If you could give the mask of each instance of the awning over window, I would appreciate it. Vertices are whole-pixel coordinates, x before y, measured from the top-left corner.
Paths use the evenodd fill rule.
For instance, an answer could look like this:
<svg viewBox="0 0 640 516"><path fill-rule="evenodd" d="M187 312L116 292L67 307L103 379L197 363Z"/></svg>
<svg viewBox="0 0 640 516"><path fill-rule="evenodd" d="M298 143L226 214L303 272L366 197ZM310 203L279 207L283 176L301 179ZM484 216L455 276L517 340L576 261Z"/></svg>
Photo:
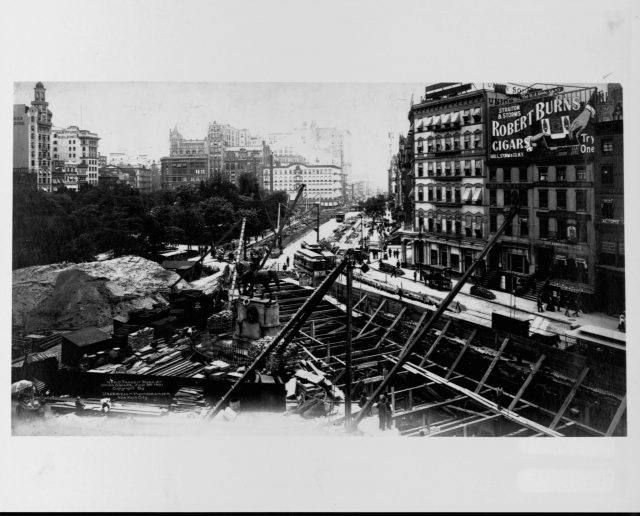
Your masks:
<svg viewBox="0 0 640 516"><path fill-rule="evenodd" d="M587 262L586 259L582 258L577 258L576 257L575 262L578 265L582 265L586 270L587 266Z"/></svg>
<svg viewBox="0 0 640 516"><path fill-rule="evenodd" d="M471 115L470 111L468 110L463 110L461 113L462 118L469 118Z"/></svg>
<svg viewBox="0 0 640 516"><path fill-rule="evenodd" d="M477 187L476 189L475 187L473 194L473 199L472 197L473 202L477 202L480 198L482 193L482 189L481 187Z"/></svg>
<svg viewBox="0 0 640 516"><path fill-rule="evenodd" d="M554 260L560 262L565 262L566 264L566 260L567 260L565 255L555 255Z"/></svg>
<svg viewBox="0 0 640 516"><path fill-rule="evenodd" d="M435 115L432 120L431 125L439 125L440 123L440 115Z"/></svg>
<svg viewBox="0 0 640 516"><path fill-rule="evenodd" d="M450 114L448 113L446 113L442 115L441 120L441 124L443 124L443 125L449 122L450 118Z"/></svg>
<svg viewBox="0 0 640 516"><path fill-rule="evenodd" d="M452 124L458 121L460 114L460 112L453 112L451 115L451 120L450 120Z"/></svg>
<svg viewBox="0 0 640 516"><path fill-rule="evenodd" d="M417 124L416 126L416 130L421 131L423 127L424 119L420 119Z"/></svg>
<svg viewBox="0 0 640 516"><path fill-rule="evenodd" d="M462 199L463 202L467 202L470 199L472 191L472 188L468 187L466 188L465 188L463 192Z"/></svg>
<svg viewBox="0 0 640 516"><path fill-rule="evenodd" d="M429 116L424 119L423 118L424 127L428 127L430 126L432 121L432 117L430 116Z"/></svg>
<svg viewBox="0 0 640 516"><path fill-rule="evenodd" d="M471 115L475 117L479 117L480 115L480 108L475 108L471 110Z"/></svg>

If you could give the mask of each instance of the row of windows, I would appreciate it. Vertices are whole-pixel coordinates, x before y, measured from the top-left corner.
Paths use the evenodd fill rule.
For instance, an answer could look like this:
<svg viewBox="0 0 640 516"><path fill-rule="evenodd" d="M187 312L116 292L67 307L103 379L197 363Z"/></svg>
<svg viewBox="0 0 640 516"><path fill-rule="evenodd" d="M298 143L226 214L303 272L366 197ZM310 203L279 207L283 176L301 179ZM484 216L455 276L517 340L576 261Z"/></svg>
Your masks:
<svg viewBox="0 0 640 516"><path fill-rule="evenodd" d="M464 188L460 187L445 187L427 186L427 202L434 202L467 203L477 203L482 201L482 187L476 186L468 186ZM416 200L419 202L424 201L424 190L422 186L418 186Z"/></svg>
<svg viewBox="0 0 640 516"><path fill-rule="evenodd" d="M558 241L565 241L571 243L587 243L588 234L587 223L583 221L579 221L548 217L538 217L538 226L537 237L541 239L546 239ZM511 236L528 237L530 234L529 222L527 218L521 218L519 217L505 227L504 236ZM489 232L496 233L498 226L498 215L490 215L489 220Z"/></svg>
<svg viewBox="0 0 640 516"><path fill-rule="evenodd" d="M456 127L462 124L477 124L482 123L482 114L480 108L474 108L474 109L459 111L455 111L426 117L417 121L416 126L417 131L424 131L432 129L437 129L451 127Z"/></svg>
<svg viewBox="0 0 640 516"><path fill-rule="evenodd" d="M482 160L462 160L459 161L428 162L426 165L427 177L452 176L481 176L483 173L483 164ZM423 163L418 163L417 168L417 177L424 177L424 169L425 167Z"/></svg>
<svg viewBox="0 0 640 516"><path fill-rule="evenodd" d="M466 149L475 149L483 147L482 138L482 131L478 130L473 133L468 132L461 135L460 134L446 135L435 137L430 136L425 140L419 138L417 142L417 153L422 154L425 150L429 153L445 151L452 151Z"/></svg>
<svg viewBox="0 0 640 516"><path fill-rule="evenodd" d="M425 221L423 217L418 217L418 227L421 232L425 230L431 233L438 233L447 235L483 238L484 235L482 222L474 221L475 222L468 221L463 228L462 221L449 220L430 217L426 220L427 224L425 227Z"/></svg>
<svg viewBox="0 0 640 516"><path fill-rule="evenodd" d="M583 165L577 165L573 167L576 175L570 175L567 166L559 166L553 167L554 172L550 171L551 167L538 166L538 181L556 181L560 182L574 179L577 181L587 181L587 168ZM502 169L502 177L500 178L499 167L489 167L489 182L496 182L503 180L500 182L529 182L528 172L528 168L517 168L517 167Z"/></svg>

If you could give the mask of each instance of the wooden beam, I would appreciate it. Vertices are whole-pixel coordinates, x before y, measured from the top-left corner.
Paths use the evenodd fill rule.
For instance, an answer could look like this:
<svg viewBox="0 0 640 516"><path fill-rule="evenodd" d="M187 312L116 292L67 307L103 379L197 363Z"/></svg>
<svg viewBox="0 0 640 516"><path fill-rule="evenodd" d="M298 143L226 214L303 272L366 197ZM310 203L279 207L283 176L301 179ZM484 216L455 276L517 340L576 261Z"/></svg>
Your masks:
<svg viewBox="0 0 640 516"><path fill-rule="evenodd" d="M459 353L454 362L450 367L445 375L445 379L449 379L450 376L453 372L457 366L463 355L466 351L470 345L476 334L476 330L474 329L471 334L468 338L464 345L462 349Z"/></svg>
<svg viewBox="0 0 640 516"><path fill-rule="evenodd" d="M391 324L387 329L383 336L380 338L374 347L374 349L378 349L382 343L388 336L397 324L401 319L407 308L403 307Z"/></svg>
<svg viewBox="0 0 640 516"><path fill-rule="evenodd" d="M491 373L493 369L499 360L499 359L507 345L509 341L509 337L506 337L503 341L501 346L499 349L497 355L493 359L491 363L480 382L477 386L474 392L477 393L481 390Z"/></svg>
<svg viewBox="0 0 640 516"><path fill-rule="evenodd" d="M607 430L605 436L611 436L617 427L621 420L622 416L626 409L626 402L627 396L625 395L622 400L616 412L612 421Z"/></svg>
<svg viewBox="0 0 640 516"><path fill-rule="evenodd" d="M361 340L374 336L379 330L379 328L375 327L366 332L355 339L353 339L354 343L357 340Z"/></svg>
<svg viewBox="0 0 640 516"><path fill-rule="evenodd" d="M357 340L370 324L376 316L386 303L387 299L385 297L382 301L360 331L353 340Z"/></svg>
<svg viewBox="0 0 640 516"><path fill-rule="evenodd" d="M459 395L452 398L443 401L431 403L423 405L418 405L408 410L395 412L392 416L394 418L401 417L406 415L418 413L426 411L435 408L457 402L466 398L462 395Z"/></svg>
<svg viewBox="0 0 640 516"><path fill-rule="evenodd" d="M439 430L435 432L428 434L429 437L438 436L436 435L445 434L451 432L460 428L465 428L472 425L479 423L484 422L500 417L500 414L489 413L482 416L471 416L462 420L461 419L462 423L446 429ZM470 421L466 421L470 418L475 418ZM430 425L433 426L438 426L436 425Z"/></svg>
<svg viewBox="0 0 640 516"><path fill-rule="evenodd" d="M367 298L368 295L366 293L365 295L361 297L358 301L352 308L352 310L355 310L358 305Z"/></svg>
<svg viewBox="0 0 640 516"><path fill-rule="evenodd" d="M555 429L557 425L562 418L569 405L573 399L576 393L578 388L585 378L590 368L585 367L580 374L573 386L571 390L565 399L561 407L555 416L552 422L549 426L551 429Z"/></svg>
<svg viewBox="0 0 640 516"><path fill-rule="evenodd" d="M497 404L473 392L442 377L413 364L406 363L402 365L404 369L427 378L461 393L472 400L516 423L529 428L537 432L541 432L547 435L562 438L563 434L526 418L508 410L497 406ZM389 360L396 362L399 360L394 357L388 356Z"/></svg>
<svg viewBox="0 0 640 516"><path fill-rule="evenodd" d="M420 362L419 366L422 367L434 350L442 338L443 338L451 323L451 318L446 323L444 327L430 348Z"/></svg>
<svg viewBox="0 0 640 516"><path fill-rule="evenodd" d="M533 378L540 368L544 359L545 359L545 355L543 354L536 363L528 376L518 392L512 401L508 408L510 412L516 405Z"/></svg>

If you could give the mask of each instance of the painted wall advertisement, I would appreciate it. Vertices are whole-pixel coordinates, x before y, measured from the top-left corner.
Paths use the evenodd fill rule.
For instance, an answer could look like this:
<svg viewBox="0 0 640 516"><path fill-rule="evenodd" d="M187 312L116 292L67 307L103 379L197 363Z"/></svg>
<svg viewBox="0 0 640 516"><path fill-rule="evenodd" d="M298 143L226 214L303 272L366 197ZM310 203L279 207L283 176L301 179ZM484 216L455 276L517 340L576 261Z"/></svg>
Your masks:
<svg viewBox="0 0 640 516"><path fill-rule="evenodd" d="M593 124L596 116L596 107L595 88L586 88L569 92L556 92L535 98L517 100L511 103L489 107L490 160L511 160L515 159L536 160L564 156L573 156L589 161L594 157L595 145Z"/></svg>

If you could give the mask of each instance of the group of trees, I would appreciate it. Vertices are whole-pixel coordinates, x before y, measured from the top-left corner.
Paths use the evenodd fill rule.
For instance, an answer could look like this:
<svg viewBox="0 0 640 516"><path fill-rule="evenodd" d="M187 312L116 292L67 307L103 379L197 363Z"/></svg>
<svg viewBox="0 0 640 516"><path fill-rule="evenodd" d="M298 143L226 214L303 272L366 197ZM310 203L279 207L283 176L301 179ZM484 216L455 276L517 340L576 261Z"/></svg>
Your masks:
<svg viewBox="0 0 640 516"><path fill-rule="evenodd" d="M182 243L197 245L212 243L225 234L231 225L242 217L246 218L245 235L251 236L257 235L269 227L267 213L275 224L278 203L287 204L287 194L281 191L263 195L262 201L253 182L240 180L240 187L225 181L209 180L198 184L187 184L175 190L144 194L124 184L88 186L79 191L43 192L15 186L13 203L13 268L66 261L77 262L94 260L97 253L112 251L115 257L126 254L151 255L167 244ZM231 237L238 237L239 227Z"/></svg>
<svg viewBox="0 0 640 516"><path fill-rule="evenodd" d="M381 219L385 216L387 205L391 200L389 196L383 194L379 194L368 198L366 200L360 203L360 209L364 211L366 215L372 217L373 220Z"/></svg>

